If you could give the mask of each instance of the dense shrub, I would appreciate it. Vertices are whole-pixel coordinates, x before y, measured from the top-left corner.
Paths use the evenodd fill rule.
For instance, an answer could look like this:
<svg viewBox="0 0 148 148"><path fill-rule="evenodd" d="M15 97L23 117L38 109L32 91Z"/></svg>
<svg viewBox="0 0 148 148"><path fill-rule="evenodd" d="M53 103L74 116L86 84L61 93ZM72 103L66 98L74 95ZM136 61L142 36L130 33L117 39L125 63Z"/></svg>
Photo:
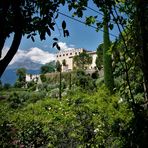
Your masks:
<svg viewBox="0 0 148 148"><path fill-rule="evenodd" d="M9 90L7 89L11 88L11 84L7 83L6 82L3 86L4 91L5 90Z"/></svg>
<svg viewBox="0 0 148 148"><path fill-rule="evenodd" d="M13 94L9 96L8 100L10 105L10 107L15 108L17 108L23 104L23 102L25 102L24 98L26 97L22 96L24 97L20 96L19 95L19 94L14 92Z"/></svg>
<svg viewBox="0 0 148 148"><path fill-rule="evenodd" d="M47 134L45 130L44 132L44 126L41 122L37 121L39 122L33 121L29 121L31 122L27 122L24 124L23 125L22 129L18 131L19 142L20 144L21 145L27 148L30 147L34 147L36 148L42 146L47 146L48 142L48 132Z"/></svg>
<svg viewBox="0 0 148 148"><path fill-rule="evenodd" d="M44 91L40 92L30 92L24 91L20 91L18 92L14 92L9 96L8 100L10 107L15 108L15 109L22 106L23 105L33 102L34 103L39 100L41 100L45 98L46 97L46 93Z"/></svg>
<svg viewBox="0 0 148 148"><path fill-rule="evenodd" d="M45 75L43 73L42 75L41 73L40 78L42 82L46 82L47 79Z"/></svg>
<svg viewBox="0 0 148 148"><path fill-rule="evenodd" d="M95 84L97 88L100 88L104 83L104 78L100 78L96 80Z"/></svg>
<svg viewBox="0 0 148 148"><path fill-rule="evenodd" d="M79 69L79 70L76 71L73 79L73 84L74 84L79 87L80 87L84 90L88 91L91 90L91 91L96 88L95 83L95 82L91 77L90 75L85 73L85 71Z"/></svg>
<svg viewBox="0 0 148 148"><path fill-rule="evenodd" d="M50 97L53 98L58 98L59 96L59 88L54 88L56 89L52 89L50 92Z"/></svg>
<svg viewBox="0 0 148 148"><path fill-rule="evenodd" d="M128 105L124 102L119 102L120 98L116 95L110 95L109 91L102 85L97 92L91 95L84 93L80 87L75 87L74 91L69 91L61 100L48 98L46 99L42 99L35 103L29 103L34 101L35 95L30 97L34 100L29 100L30 102L21 108L19 108L15 111L10 109L6 111L7 107L5 106L6 109L2 109L0 114L2 117L6 113L7 121L12 121L13 125L17 130L15 137L19 140L19 145L24 145L24 147L122 147L125 142L125 137L122 135L130 128L129 123L132 121L133 117L132 111L128 109ZM5 144L6 140L1 143Z"/></svg>
<svg viewBox="0 0 148 148"><path fill-rule="evenodd" d="M11 123L8 121L3 121L2 125L1 123L0 126L0 146L1 148L14 147L16 146L17 137L16 130L12 123Z"/></svg>

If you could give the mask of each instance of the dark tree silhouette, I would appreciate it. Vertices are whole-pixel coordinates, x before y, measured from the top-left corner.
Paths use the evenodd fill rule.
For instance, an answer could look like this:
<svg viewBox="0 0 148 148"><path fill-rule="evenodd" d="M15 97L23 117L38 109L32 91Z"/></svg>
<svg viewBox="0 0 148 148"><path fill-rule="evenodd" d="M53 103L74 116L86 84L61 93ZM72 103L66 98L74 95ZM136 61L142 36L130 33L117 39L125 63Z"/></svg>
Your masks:
<svg viewBox="0 0 148 148"><path fill-rule="evenodd" d="M96 63L96 68L99 70L101 70L103 65L103 43L99 45L96 52L97 56L95 63Z"/></svg>
<svg viewBox="0 0 148 148"><path fill-rule="evenodd" d="M63 98L62 97L61 92L62 94L61 86L62 88L61 84L62 78L61 79L62 75L61 73L62 71L62 66L58 60L56 63L56 69L58 73L59 71L59 99Z"/></svg>
<svg viewBox="0 0 148 148"><path fill-rule="evenodd" d="M55 20L58 16L57 14L58 8L61 3L64 4L64 1L58 0L43 0L45 1L37 0L18 0L17 2L14 0L1 0L0 3L0 55L0 77L1 77L6 68L16 53L18 49L21 42L22 36L27 35L27 38L31 38L33 42L34 40L35 42L34 36L38 34L39 34L41 40L45 40L47 33L50 37L51 35L51 30L55 31L54 30ZM14 35L13 40L8 52L7 52L6 56L2 58L2 52L6 39L13 33ZM64 29L65 30L66 26Z"/></svg>

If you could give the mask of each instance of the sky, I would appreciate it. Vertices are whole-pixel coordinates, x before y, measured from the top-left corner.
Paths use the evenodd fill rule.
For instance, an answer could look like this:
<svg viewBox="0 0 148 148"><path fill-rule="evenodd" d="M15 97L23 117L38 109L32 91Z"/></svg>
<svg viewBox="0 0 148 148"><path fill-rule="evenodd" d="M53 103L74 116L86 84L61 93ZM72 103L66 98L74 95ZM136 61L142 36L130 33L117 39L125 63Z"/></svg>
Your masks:
<svg viewBox="0 0 148 148"><path fill-rule="evenodd" d="M34 42L30 39L28 39L24 36L19 47L19 49L17 53L13 59L10 64L12 64L23 58L29 57L27 58L29 58L35 62L43 64L47 63L55 59L55 53L59 52L56 48L52 48L53 41L52 39L55 37L59 39L59 43L58 43L62 50L68 50L74 48L83 48L87 50L92 50L92 51L96 50L99 44L103 42L103 33L102 31L96 32L97 31L93 28L89 26L87 26L69 18L64 16L65 15L59 15L58 20L57 18L56 22L58 26L54 32L52 32L52 37L46 36L46 40L42 41L40 41L39 36L35 36L35 42ZM58 28L62 28L61 25L63 20L65 20L67 25L67 29L69 30L70 36L64 38L62 32L60 33L58 29ZM91 16L89 15L98 16L97 20L99 20L103 17L97 13L92 11L88 9L84 14L84 18L83 19L75 17L80 20L84 20L85 16ZM8 38L5 44L3 55L4 56L10 46L12 41L13 35L9 38ZM67 15L71 16L72 14L68 11L67 6L62 7L60 8L60 12ZM89 2L89 7L90 7L97 11L98 8L90 1ZM116 26L111 32L113 34L118 36L118 32ZM111 36L110 37L111 40L115 40L115 37Z"/></svg>

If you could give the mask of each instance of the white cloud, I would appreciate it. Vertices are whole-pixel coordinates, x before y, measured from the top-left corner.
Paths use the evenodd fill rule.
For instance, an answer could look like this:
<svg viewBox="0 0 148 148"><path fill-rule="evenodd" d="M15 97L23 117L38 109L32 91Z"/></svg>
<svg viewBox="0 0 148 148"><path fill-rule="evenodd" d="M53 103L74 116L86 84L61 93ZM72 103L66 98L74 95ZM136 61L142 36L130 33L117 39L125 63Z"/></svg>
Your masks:
<svg viewBox="0 0 148 148"><path fill-rule="evenodd" d="M74 45L67 45L67 43L62 42L58 42L59 47L60 45L61 50L72 50L74 47Z"/></svg>
<svg viewBox="0 0 148 148"><path fill-rule="evenodd" d="M25 59L29 59L36 63L44 64L49 62L55 60L55 54L50 53L47 51L45 51L39 48L35 47L32 48L28 50L21 50L19 49L18 51L11 62L10 65L18 61Z"/></svg>
<svg viewBox="0 0 148 148"><path fill-rule="evenodd" d="M47 63L56 59L56 58L55 54L50 53L47 51L45 51L37 47L32 47L34 48L31 48L27 50L21 50L20 48L10 63L10 65L18 61L32 60L33 62L43 64ZM58 42L59 47L60 45L61 50L72 50L74 47L74 45L67 45L66 43L62 42ZM2 54L2 58L4 57L9 49L8 47L4 47Z"/></svg>
<svg viewBox="0 0 148 148"><path fill-rule="evenodd" d="M0 59L4 59L3 58L7 53L9 49L8 47L4 47L2 51L2 57Z"/></svg>

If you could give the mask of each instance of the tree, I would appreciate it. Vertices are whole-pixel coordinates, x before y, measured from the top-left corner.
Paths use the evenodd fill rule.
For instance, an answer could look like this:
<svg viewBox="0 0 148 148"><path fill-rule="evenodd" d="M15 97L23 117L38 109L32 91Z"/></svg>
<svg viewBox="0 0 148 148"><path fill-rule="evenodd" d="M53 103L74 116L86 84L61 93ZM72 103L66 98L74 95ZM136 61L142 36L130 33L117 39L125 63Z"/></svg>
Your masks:
<svg viewBox="0 0 148 148"><path fill-rule="evenodd" d="M41 67L41 73L43 74L48 73L55 72L55 66L56 68L55 63L56 62L50 62L42 66Z"/></svg>
<svg viewBox="0 0 148 148"><path fill-rule="evenodd" d="M145 91L146 94L145 95L146 103L148 100L148 58L147 60L148 52L148 38L147 40L148 28L146 24L148 23L147 13L148 15L148 4L146 0L142 0L142 1L135 0L136 6L136 15L135 22L134 26L136 27L136 40L138 44L137 48L140 49L140 53L139 53L141 57L142 69L144 75Z"/></svg>
<svg viewBox="0 0 148 148"><path fill-rule="evenodd" d="M61 72L62 68L61 69L62 66L58 60L56 63L56 70L57 72Z"/></svg>
<svg viewBox="0 0 148 148"><path fill-rule="evenodd" d="M83 69L87 69L88 67L92 62L92 58L89 54L84 51L78 55L74 56L73 61L73 62L76 67L76 68Z"/></svg>
<svg viewBox="0 0 148 148"><path fill-rule="evenodd" d="M62 65L65 66L66 66L66 62L65 58L62 62Z"/></svg>
<svg viewBox="0 0 148 148"><path fill-rule="evenodd" d="M129 136L126 136L127 141L126 145L131 145L131 147L134 145L140 145L140 147L146 147L147 143L147 133L145 130L147 127L147 115L144 113L146 112L145 105L144 97L143 76L142 70L140 64L141 66L141 61L138 52L134 52L136 51L135 45L136 45L135 39L134 41L132 38L134 31L129 30L127 31L128 35L126 35L124 31L123 34L129 48L128 52L125 51L125 48L123 48L124 44L122 38L119 39L116 46L116 51L114 51L115 57L114 61L115 63L115 69L114 73L116 80L115 78L116 82L118 79L119 83L119 89L117 86L118 91L120 94L120 96L126 100L131 108L134 114L134 116L133 120L130 125L129 124L131 130L127 132Z"/></svg>
<svg viewBox="0 0 148 148"><path fill-rule="evenodd" d="M116 24L118 29L120 33L120 38L123 42L122 48L125 51L122 53L120 61L122 61L122 75L124 78L124 83L128 90L123 90L124 97L126 101L128 101L130 107L133 111L135 117L129 128L131 130L127 132L129 136L126 137L126 147L147 147L147 143L146 139L148 139L148 135L146 131L148 123L147 119L148 117L147 111L148 107L147 103L148 97L148 57L148 40L147 36L148 32L148 28L147 26L148 20L147 16L148 12L148 4L146 0L127 0L129 1L123 0L93 0L97 7L98 7L98 11L94 10L95 12L102 13L106 12L108 17L105 26L105 21L100 21L101 22L96 21L97 16L91 16L86 18L86 25L96 24L98 30L103 27L107 31L106 35L108 32L107 28L113 29L114 25ZM136 63L137 65L136 58L142 62L138 63L138 69L142 70L144 79L144 95L142 103L136 102L135 93L136 92L133 83L130 83L133 77L137 82L134 75L138 72L132 74L131 71L134 71L137 67L135 66L130 66L128 62L133 62L132 65ZM80 1L73 1L70 5L70 11L73 7L75 10L74 14L78 16L78 17L82 17L84 12L87 8L93 10L87 6L89 1L83 0ZM128 35L127 30L131 30L132 35L129 39L127 39L131 41L128 44L126 38ZM124 30L126 35L124 37L122 30ZM106 36L104 32L104 36L107 42L107 35ZM131 46L131 42L132 42L135 43ZM98 19L100 20L100 14ZM107 49L109 44L107 43ZM141 75L140 78L141 81Z"/></svg>
<svg viewBox="0 0 148 148"><path fill-rule="evenodd" d="M62 97L61 92L62 94L61 90L62 92L61 87L62 87L61 84L61 79L62 81L61 76L62 66L58 60L56 63L56 68L59 73L59 84L60 82L59 87L59 99L63 98Z"/></svg>
<svg viewBox="0 0 148 148"><path fill-rule="evenodd" d="M100 44L98 47L96 52L97 56L96 61L95 61L97 69L101 70L103 65L103 44Z"/></svg>
<svg viewBox="0 0 148 148"><path fill-rule="evenodd" d="M67 64L65 59L63 59L62 62L62 67L63 71L66 71L67 69Z"/></svg>
<svg viewBox="0 0 148 148"><path fill-rule="evenodd" d="M46 35L47 33L50 37L51 35L51 30L55 31L54 30L55 20L58 16L57 14L58 8L61 3L64 5L66 1L60 0L52 0L54 1L47 0L43 1L37 0L36 1L32 0L20 0L16 2L15 0L1 0L0 3L0 21L1 19L0 26L0 59L1 57L0 61L0 77L1 77L6 68L16 53L18 49L21 42L22 36L27 35L27 38L31 38L33 42L34 40L35 42L34 35L35 37L38 33L39 35L41 40L45 40L46 39ZM6 39L13 33L14 35L13 40L8 52L7 52L6 56L2 58L2 52ZM65 21L62 22L64 22L62 26L64 32L64 36L68 36L67 30L66 29L66 25Z"/></svg>
<svg viewBox="0 0 148 148"><path fill-rule="evenodd" d="M24 68L19 68L18 70L17 68L16 74L18 77L18 81L21 87L25 85L26 77L26 69Z"/></svg>
<svg viewBox="0 0 148 148"><path fill-rule="evenodd" d="M112 68L112 64L111 53L109 53L111 43L110 42L109 35L108 22L108 18L107 18L108 16L106 12L104 14L104 40L103 49L104 47L103 52L103 58L104 74L104 80L105 84L110 91L113 92L114 85L114 81Z"/></svg>
<svg viewBox="0 0 148 148"><path fill-rule="evenodd" d="M2 90L3 86L1 79L0 82L0 90Z"/></svg>

